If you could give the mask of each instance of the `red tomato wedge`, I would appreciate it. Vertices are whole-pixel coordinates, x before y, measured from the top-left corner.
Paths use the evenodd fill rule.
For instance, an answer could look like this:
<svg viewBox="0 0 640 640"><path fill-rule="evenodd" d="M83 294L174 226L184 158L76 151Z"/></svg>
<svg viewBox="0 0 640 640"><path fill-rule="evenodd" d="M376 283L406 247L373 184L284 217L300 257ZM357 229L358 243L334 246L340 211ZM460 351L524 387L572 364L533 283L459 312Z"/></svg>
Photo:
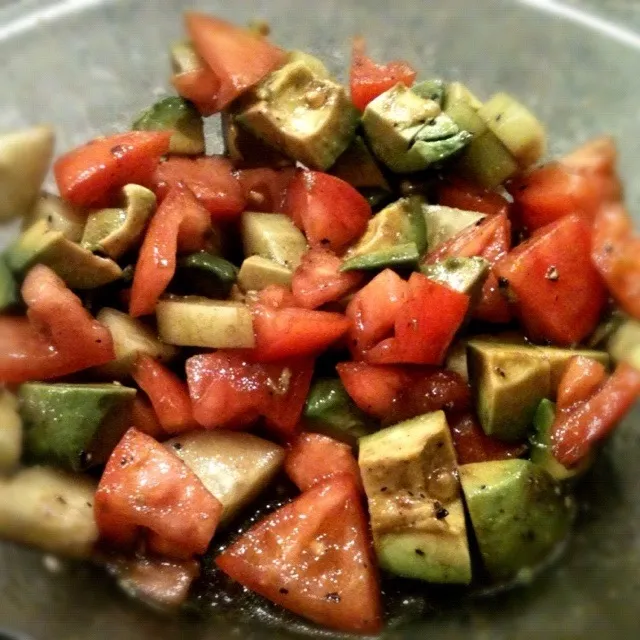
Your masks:
<svg viewBox="0 0 640 640"><path fill-rule="evenodd" d="M194 473L176 456L152 438L132 428L124 436L110 457L96 492L94 508L97 526L104 540L117 546L130 547L144 531L147 535L147 542L152 551L174 558L187 559L205 552L216 530L222 511L222 505L204 486Z"/></svg>
<svg viewBox="0 0 640 640"><path fill-rule="evenodd" d="M197 424L194 419L192 407L187 385L172 372L164 366L148 356L143 355L138 358L135 364L132 375L136 383L148 396L153 406L156 415L163 430L170 434L176 434L196 428Z"/></svg>
<svg viewBox="0 0 640 640"><path fill-rule="evenodd" d="M309 389L313 370L313 360L292 360L270 364L261 364L248 361L237 351L221 351L195 356L187 361L186 367L188 384L196 421L205 428L245 428L261 416L266 419L268 426L285 439L289 439L295 434Z"/></svg>
<svg viewBox="0 0 640 640"><path fill-rule="evenodd" d="M358 287L364 277L362 273L356 271L348 272L341 272L342 260L329 250L321 248L310 249L304 256L300 264L294 273L291 288L296 301L303 308L314 309L330 302L337 301Z"/></svg>
<svg viewBox="0 0 640 640"><path fill-rule="evenodd" d="M375 634L382 629L382 611L379 582L372 553L367 521L357 489L350 476L339 476L314 487L254 526L216 559L216 564L229 576L244 586L283 607L322 626L345 632Z"/></svg>
<svg viewBox="0 0 640 640"><path fill-rule="evenodd" d="M370 102L398 83L402 83L409 87L415 82L416 72L410 64L404 61L393 61L387 64L377 64L366 55L366 45L363 37L354 38L352 52L352 62L350 70L350 87L352 103L362 112Z"/></svg>
<svg viewBox="0 0 640 640"><path fill-rule="evenodd" d="M456 177L447 177L438 187L438 201L441 205L464 210L475 211L487 214L509 214L509 202L502 196L494 191L485 189L475 184Z"/></svg>
<svg viewBox="0 0 640 640"><path fill-rule="evenodd" d="M237 173L247 204L247 209L251 211L280 213L284 211L284 205L287 189L296 172L295 168L291 167L276 169L266 168L240 169Z"/></svg>
<svg viewBox="0 0 640 640"><path fill-rule="evenodd" d="M567 409L579 402L587 400L605 380L607 376L605 366L597 361L584 356L573 356L567 365L562 375L557 394L557 409L562 410Z"/></svg>
<svg viewBox="0 0 640 640"><path fill-rule="evenodd" d="M220 81L214 72L204 65L203 67L177 74L172 74L171 81L178 94L184 98L193 102L200 113L204 116L210 116L218 111L218 102L217 98L220 86Z"/></svg>
<svg viewBox="0 0 640 640"><path fill-rule="evenodd" d="M351 322L349 338L349 345L355 359L362 359L367 352L379 342L393 334L395 319L408 294L408 283L401 278L393 270L385 269L353 296L347 307L346 314Z"/></svg>
<svg viewBox="0 0 640 640"><path fill-rule="evenodd" d="M396 316L394 324L395 335L379 343L365 355L368 362L382 364L408 363L437 365L441 364L454 337L465 318L469 305L469 297L450 288L430 280L421 274L413 273L409 279L407 296Z"/></svg>
<svg viewBox="0 0 640 640"><path fill-rule="evenodd" d="M611 204L601 208L596 217L594 226L592 256L593 262L615 300L625 311L636 318L640 318L640 236L633 233L632 221L625 208L618 204Z"/></svg>
<svg viewBox="0 0 640 640"><path fill-rule="evenodd" d="M187 30L197 52L216 75L220 83L216 99L216 111L221 111L240 95L253 86L286 61L286 55L284 51L248 30L240 28L218 18L194 12L187 12L185 17Z"/></svg>
<svg viewBox="0 0 640 640"><path fill-rule="evenodd" d="M258 362L270 362L316 355L324 351L348 332L351 323L346 317L338 313L303 309L291 307L277 309L261 304L253 305L253 325L256 341L256 347L247 352L249 358Z"/></svg>
<svg viewBox="0 0 640 640"><path fill-rule="evenodd" d="M162 156L168 153L171 131L133 131L95 139L61 156L54 164L53 171L61 196L66 200L76 205L85 207L108 206L115 191L127 184L132 183L149 186L154 172Z"/></svg>
<svg viewBox="0 0 640 640"><path fill-rule="evenodd" d="M287 191L285 211L305 234L311 247L320 246L339 252L362 235L372 214L371 207L363 196L351 185L338 178L322 172L304 170L298 172L291 182Z"/></svg>
<svg viewBox="0 0 640 640"><path fill-rule="evenodd" d="M170 190L181 183L187 186L211 215L213 220L219 222L235 221L246 206L242 187L237 177L234 173L233 166L229 160L220 156L204 156L195 158L179 157L171 157L159 164L153 178L154 189L160 200L167 196Z"/></svg>
<svg viewBox="0 0 640 640"><path fill-rule="evenodd" d="M28 317L0 316L0 383L20 383L32 380L44 380L63 376L106 363L115 358L112 336L109 330L92 317L84 307L79 299L52 270L42 265L37 265L30 270L22 286L22 296L28 308Z"/></svg>
<svg viewBox="0 0 640 640"><path fill-rule="evenodd" d="M131 424L139 431L150 436L156 440L161 441L167 439L168 435L161 426L157 416L150 401L140 393L138 393L132 405Z"/></svg>
<svg viewBox="0 0 640 640"><path fill-rule="evenodd" d="M448 419L456 452L458 464L465 464L521 457L527 450L526 444L513 444L502 442L486 435L473 414L463 413Z"/></svg>
<svg viewBox="0 0 640 640"><path fill-rule="evenodd" d="M530 338L543 341L548 340L561 345L570 345L580 342L595 329L607 297L601 278L590 260L592 233L589 223L578 214L564 217L542 229L512 251L495 266L495 271L515 298L514 306Z"/></svg>
<svg viewBox="0 0 640 640"><path fill-rule="evenodd" d="M134 275L130 303L130 313L134 318L154 313L157 302L175 275L179 236L184 229L202 228L208 215L195 198L191 191L182 184L178 184L167 195L152 218L140 251Z"/></svg>
<svg viewBox="0 0 640 640"><path fill-rule="evenodd" d="M633 406L640 396L640 371L627 364L622 363L604 384L586 401L567 411L558 413L553 429L553 453L557 460L565 466L573 466L588 455L594 445L606 437Z"/></svg>
<svg viewBox="0 0 640 640"><path fill-rule="evenodd" d="M258 293L256 301L257 303L273 309L278 309L298 306L295 298L289 288L282 285L271 284L259 292Z"/></svg>
<svg viewBox="0 0 640 640"><path fill-rule="evenodd" d="M285 461L285 472L301 491L306 491L330 478L344 474L351 476L359 491L364 492L358 464L354 456L351 446L326 436L315 433L303 433L295 440L288 452Z"/></svg>
<svg viewBox="0 0 640 640"><path fill-rule="evenodd" d="M470 408L471 400L470 391L466 382L456 373L429 367L415 367L383 365L373 365L361 362L345 362L337 365L336 369L347 392L360 409L387 424L393 424L423 414L443 409L448 411L463 412Z"/></svg>

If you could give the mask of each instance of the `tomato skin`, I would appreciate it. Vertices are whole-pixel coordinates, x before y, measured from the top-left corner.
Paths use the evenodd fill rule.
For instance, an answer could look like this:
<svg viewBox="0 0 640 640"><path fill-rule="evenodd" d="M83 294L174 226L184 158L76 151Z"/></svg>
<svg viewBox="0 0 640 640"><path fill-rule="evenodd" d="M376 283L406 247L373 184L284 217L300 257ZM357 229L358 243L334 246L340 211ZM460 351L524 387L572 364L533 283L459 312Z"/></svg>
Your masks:
<svg viewBox="0 0 640 640"><path fill-rule="evenodd" d="M359 286L363 279L363 274L357 271L347 272L339 271L343 261L329 250L321 248L315 248L308 251L303 257L301 263L294 273L292 283L292 291L298 305L304 308L313 309L328 303L339 300Z"/></svg>
<svg viewBox="0 0 640 640"><path fill-rule="evenodd" d="M83 306L80 300L50 268L37 264L28 273L22 286L22 296L28 308L28 317L0 316L0 383L20 383L32 380L42 380L60 377L109 362L115 358L112 336L109 330L92 317Z"/></svg>
<svg viewBox="0 0 640 640"><path fill-rule="evenodd" d="M559 412L554 423L552 439L554 456L562 464L569 467L575 465L587 456L594 445L605 438L632 407L640 396L640 371L623 362L589 399L563 412Z"/></svg>
<svg viewBox="0 0 640 640"><path fill-rule="evenodd" d="M303 309L291 307L276 309L258 303L252 307L254 332L256 340L256 347L247 352L249 357L256 362L272 362L290 358L307 357L321 353L347 333L350 327L350 322L346 317L338 313Z"/></svg>
<svg viewBox="0 0 640 640"><path fill-rule="evenodd" d="M475 211L491 215L503 214L508 215L509 211L509 202L502 196L494 191L488 190L457 177L447 177L438 187L438 201L441 205L464 210Z"/></svg>
<svg viewBox="0 0 640 640"><path fill-rule="evenodd" d="M438 365L442 363L453 338L464 320L469 306L469 297L446 286L430 280L421 274L413 273L409 280L407 297L398 312L394 321L395 336L384 340L368 351L365 357L368 362L382 364L391 364L402 363Z"/></svg>
<svg viewBox="0 0 640 640"><path fill-rule="evenodd" d="M180 559L187 559L205 552L216 530L222 511L222 505L204 486L194 473L176 456L149 436L131 428L126 433L110 457L99 484L95 499L94 510L97 524L102 537L107 541L117 546L129 547L134 544L142 528L150 530L147 540L151 549L159 554Z"/></svg>
<svg viewBox="0 0 640 640"><path fill-rule="evenodd" d="M282 285L272 284L258 292L257 303L273 309L277 309L293 307L298 307L297 302L290 289Z"/></svg>
<svg viewBox="0 0 640 640"><path fill-rule="evenodd" d="M349 346L355 359L363 359L367 351L383 339L388 337L392 334L396 317L408 294L408 283L401 278L392 270L386 269L380 273L359 291L353 297L347 306L346 315L351 322L349 337Z"/></svg>
<svg viewBox="0 0 640 640"><path fill-rule="evenodd" d="M506 443L490 437L485 434L476 417L471 413L464 413L448 417L457 458L458 465L496 460L501 460L520 457L526 452L527 448L526 444L520 444Z"/></svg>
<svg viewBox="0 0 640 640"><path fill-rule="evenodd" d="M303 433L292 443L285 460L285 472L301 491L306 491L332 477L345 474L351 476L359 491L364 492L358 464L354 456L352 448L347 444L317 433Z"/></svg>
<svg viewBox="0 0 640 640"><path fill-rule="evenodd" d="M595 329L606 300L606 292L601 279L590 259L592 233L588 222L579 215L570 215L541 229L497 263L494 269L499 278L503 278L516 299L514 306L530 338L543 341L548 340L561 345L570 345L580 342Z"/></svg>
<svg viewBox="0 0 640 640"><path fill-rule="evenodd" d="M138 358L133 368L132 375L139 387L144 391L151 401L156 415L163 430L170 434L176 434L196 428L197 424L193 417L193 412L187 386L172 372L154 359L143 355Z"/></svg>
<svg viewBox="0 0 640 640"><path fill-rule="evenodd" d="M311 247L322 246L338 253L364 233L372 213L370 206L366 200L354 187L336 177L317 171L299 170L289 185L285 203L285 211L305 234Z"/></svg>
<svg viewBox="0 0 640 640"><path fill-rule="evenodd" d="M266 40L246 30L214 17L195 12L187 12L185 16L186 27L195 49L218 78L220 84L216 99L216 111L221 111L236 98L253 86L286 61L286 53Z"/></svg>
<svg viewBox="0 0 640 640"><path fill-rule="evenodd" d="M350 70L350 89L352 102L357 109L363 111L370 102L398 83L402 83L408 87L413 86L417 73L406 61L393 61L387 64L378 64L365 55L366 47L363 37L354 38L352 52L352 62Z"/></svg>
<svg viewBox="0 0 640 640"><path fill-rule="evenodd" d="M187 186L204 207L208 210L213 220L217 222L227 222L236 220L245 207L245 200L241 184L233 171L233 166L229 160L220 156L206 156L193 158L173 156L159 164L153 176L153 187L156 194L161 201L170 191L181 183Z"/></svg>
<svg viewBox="0 0 640 640"><path fill-rule="evenodd" d="M292 360L270 364L256 363L246 359L241 352L220 350L214 353L191 357L186 364L188 386L193 406L194 419L206 429L220 428L241 429L250 425L261 416L265 418L269 427L284 439L290 439L296 432L310 385L313 369L313 360Z"/></svg>
<svg viewBox="0 0 640 640"><path fill-rule="evenodd" d="M606 379L606 369L602 363L584 356L574 356L568 363L564 371L558 388L556 405L558 410L564 410L579 402L587 400Z"/></svg>
<svg viewBox="0 0 640 640"><path fill-rule="evenodd" d="M204 67L177 74L172 74L171 81L178 94L184 98L194 103L198 111L204 116L209 116L217 112L217 97L220 86L220 81L213 71L207 67Z"/></svg>
<svg viewBox="0 0 640 640"><path fill-rule="evenodd" d="M593 235L592 257L593 263L604 280L610 292L622 309L636 318L640 318L640 236L634 235L632 221L625 208L619 204L611 204L602 207L596 216Z"/></svg>
<svg viewBox="0 0 640 640"><path fill-rule="evenodd" d="M132 404L131 423L137 430L159 441L162 441L168 438L168 434L164 430L161 425L150 401L141 394L137 394Z"/></svg>
<svg viewBox="0 0 640 640"><path fill-rule="evenodd" d="M265 167L242 169L237 171L237 176L242 188L247 205L249 211L283 213L287 189L296 172L295 168L291 167L276 169Z"/></svg>
<svg viewBox="0 0 640 640"><path fill-rule="evenodd" d="M346 632L377 634L382 628L382 612L379 582L372 553L367 521L358 492L351 477L343 475L317 485L263 520L242 536L215 560L219 568L247 588L299 615L328 628Z"/></svg>
<svg viewBox="0 0 640 640"><path fill-rule="evenodd" d="M168 194L152 218L140 251L134 274L130 302L130 313L134 318L154 313L157 302L175 275L179 236L186 220L188 224L187 229L203 227L207 218L207 213L198 202L190 190L182 184L178 184Z"/></svg>
<svg viewBox="0 0 640 640"><path fill-rule="evenodd" d="M60 156L53 165L54 174L61 196L70 203L85 207L107 206L115 191L127 184L132 183L149 186L154 171L161 157L168 153L171 131L132 131L126 133L95 139Z"/></svg>
<svg viewBox="0 0 640 640"><path fill-rule="evenodd" d="M443 409L456 412L468 411L471 403L470 391L468 385L459 375L452 372L429 367L417 367L382 365L374 365L361 362L345 362L337 365L336 369L347 392L361 410L379 419L385 424L393 424L426 413Z"/></svg>

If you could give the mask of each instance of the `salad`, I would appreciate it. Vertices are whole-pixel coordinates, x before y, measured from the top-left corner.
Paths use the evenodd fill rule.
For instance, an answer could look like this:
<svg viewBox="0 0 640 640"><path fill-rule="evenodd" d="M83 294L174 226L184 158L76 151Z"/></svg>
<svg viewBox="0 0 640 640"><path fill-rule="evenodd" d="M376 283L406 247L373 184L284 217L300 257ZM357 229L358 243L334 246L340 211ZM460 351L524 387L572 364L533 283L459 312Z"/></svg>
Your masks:
<svg viewBox="0 0 640 640"><path fill-rule="evenodd" d="M624 208L613 140L600 137L553 161L545 159L545 128L525 106L504 92L482 101L460 82L416 78L416 71L404 60L379 65L367 56L363 39L354 40L349 88L338 83L318 57L274 45L261 22L245 29L200 13L186 14L187 39L170 47L176 96L163 98L135 118L131 130L99 138L59 156L52 164L59 195L41 190L53 156L54 133L45 125L0 136L0 221L22 217L22 231L0 257L0 536L61 557L88 559L103 566L128 593L165 610L236 608L249 596L332 631L377 635L383 628L393 590L409 588L469 590L525 580L563 547L576 513L572 488L589 469L599 447L640 397L640 241ZM220 113L225 153L206 150L203 120Z"/></svg>

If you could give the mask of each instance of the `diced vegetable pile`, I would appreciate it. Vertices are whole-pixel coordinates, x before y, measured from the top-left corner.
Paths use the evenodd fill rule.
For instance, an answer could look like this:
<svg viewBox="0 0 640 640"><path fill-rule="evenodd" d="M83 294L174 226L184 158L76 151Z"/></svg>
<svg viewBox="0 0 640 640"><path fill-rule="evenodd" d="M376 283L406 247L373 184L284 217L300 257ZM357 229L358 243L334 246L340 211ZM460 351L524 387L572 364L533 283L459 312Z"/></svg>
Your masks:
<svg viewBox="0 0 640 640"><path fill-rule="evenodd" d="M598 448L640 396L640 243L622 201L614 143L602 137L553 162L544 161L545 131L525 106L503 92L481 102L465 85L438 80L416 81L416 71L403 60L381 65L368 58L362 38L354 42L349 93L312 54L284 50L269 42L263 29L242 29L203 14L188 13L188 40L172 46L174 95L140 113L131 130L92 141L57 158L52 167L60 195L39 192L53 153L53 133L44 126L0 137L0 220L23 216L23 231L0 258L0 536L54 553L102 562L132 594L170 608L184 604L206 553L228 578L309 621L337 631L376 634L383 626L382 580L392 576L441 584L471 585L510 581L540 565L565 540L575 514L570 482L588 470ZM299 495L234 535L239 516L259 510L261 493L287 475ZM225 153L206 155L202 118L221 112Z"/></svg>

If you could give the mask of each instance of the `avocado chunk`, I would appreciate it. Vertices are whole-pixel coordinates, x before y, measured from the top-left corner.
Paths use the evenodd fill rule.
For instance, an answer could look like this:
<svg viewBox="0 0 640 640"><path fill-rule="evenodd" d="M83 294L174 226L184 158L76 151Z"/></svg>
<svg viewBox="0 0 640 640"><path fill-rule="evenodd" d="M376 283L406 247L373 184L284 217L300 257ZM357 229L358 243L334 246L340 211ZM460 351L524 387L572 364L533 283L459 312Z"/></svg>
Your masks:
<svg viewBox="0 0 640 640"><path fill-rule="evenodd" d="M0 388L0 476L12 472L19 464L22 453L22 420L19 413L17 397L6 389Z"/></svg>
<svg viewBox="0 0 640 640"><path fill-rule="evenodd" d="M307 398L303 416L313 430L335 438L351 445L357 444L357 439L371 433L371 426L366 416L355 404L350 398L340 380L336 378L322 378L316 380L312 385Z"/></svg>
<svg viewBox="0 0 640 640"><path fill-rule="evenodd" d="M81 243L82 246L92 252L98 252L116 260L139 245L148 221L156 208L156 195L147 188L134 184L130 184L123 187L120 197L122 206L95 211L88 215Z"/></svg>
<svg viewBox="0 0 640 640"><path fill-rule="evenodd" d="M298 57L271 74L260 84L235 114L237 122L276 149L294 160L314 169L327 170L353 141L359 120L359 113L352 104L344 87L318 71L319 61L313 65L306 59Z"/></svg>
<svg viewBox="0 0 640 640"><path fill-rule="evenodd" d="M116 384L29 383L25 383L19 388L20 411L24 426L24 442L25 454L29 459L76 471L104 463L130 424L131 406L137 390Z"/></svg>
<svg viewBox="0 0 640 640"><path fill-rule="evenodd" d="M608 342L608 349L613 359L617 362L626 362L640 370L640 321L633 319L627 319L610 338Z"/></svg>
<svg viewBox="0 0 640 640"><path fill-rule="evenodd" d="M158 330L161 340L168 344L180 346L201 347L217 349L246 348L253 348L255 344L251 311L245 304L231 301L221 301L192 296L161 299L156 308Z"/></svg>
<svg viewBox="0 0 640 640"><path fill-rule="evenodd" d="M438 411L409 420L360 439L359 464L368 500L374 544L380 567L396 575L430 582L468 584L471 580L471 565L462 500L457 474L456 457L444 412Z"/></svg>
<svg viewBox="0 0 640 640"><path fill-rule="evenodd" d="M166 442L165 446L181 459L195 473L205 486L223 504L222 523L227 524L240 511L254 500L260 492L267 487L284 462L285 449L271 442L250 434L223 430L192 432L178 436Z"/></svg>
<svg viewBox="0 0 640 640"><path fill-rule="evenodd" d="M90 558L98 538L98 531L94 516L93 505L96 488L95 482L89 478L47 467L33 467L20 470L17 474L5 479L0 479L0 538L33 547L65 557Z"/></svg>
<svg viewBox="0 0 640 640"><path fill-rule="evenodd" d="M505 93L497 93L478 110L479 116L483 119L491 131L511 154L516 160L520 167L525 169L534 164L544 155L546 148L546 134L543 126L529 110L511 96Z"/></svg>
<svg viewBox="0 0 640 640"><path fill-rule="evenodd" d="M62 200L59 196L43 191L40 195L32 209L23 219L22 230L27 229L40 220L46 220L53 231L60 231L69 241L78 243L81 241L88 214L81 208Z"/></svg>
<svg viewBox="0 0 640 640"><path fill-rule="evenodd" d="M576 356L581 356L593 359L602 364L605 368L609 368L611 359L608 353L600 350L582 349L572 349L539 345L533 347L539 352L540 356L546 360L550 366L551 380L550 378L551 387L548 397L555 399L560 382L565 369L570 359Z"/></svg>
<svg viewBox="0 0 640 640"><path fill-rule="evenodd" d="M372 207L378 206L391 198L392 194L391 188L374 157L361 137L357 136L349 147L338 159L331 169L330 173L348 183L355 188L368 200Z"/></svg>
<svg viewBox="0 0 640 640"><path fill-rule="evenodd" d="M244 260L240 268L237 279L238 285L243 292L254 291L259 291L271 285L279 285L287 287L291 286L293 274L292 270L272 260L255 255L256 256L250 256Z"/></svg>
<svg viewBox="0 0 640 640"><path fill-rule="evenodd" d="M115 356L114 360L93 370L102 378L107 378L124 381L130 378L132 369L138 356L145 355L161 362L169 362L177 356L178 351L174 346L166 344L160 341L155 331L140 320L118 310L106 307L101 309L95 318L110 331L113 341Z"/></svg>
<svg viewBox="0 0 640 640"><path fill-rule="evenodd" d="M423 204L423 212L426 229L427 251L432 252L441 245L472 225L478 224L487 216L479 212L464 210L438 205Z"/></svg>
<svg viewBox="0 0 640 640"><path fill-rule="evenodd" d="M467 86L462 83L456 81L448 84L445 89L444 104L445 111L449 107L460 102L463 102L469 105L475 112L482 107L482 103L472 91Z"/></svg>
<svg viewBox="0 0 640 640"><path fill-rule="evenodd" d="M430 99L425 99L400 82L368 104L364 112L363 123L366 136L373 152L394 173L411 173L424 170L432 165L436 165L456 154L468 144L472 137L469 132L461 130L441 109L438 103Z"/></svg>
<svg viewBox="0 0 640 640"><path fill-rule="evenodd" d="M553 477L542 468L527 460L512 459L506 460L468 464L460 467L460 480L484 565L489 576L495 581L516 578L519 573L533 569L547 558L565 539L569 532L575 510L572 500L563 494L561 487Z"/></svg>
<svg viewBox="0 0 640 640"><path fill-rule="evenodd" d="M494 343L484 343L472 340L468 343L467 352L470 382L475 393L478 416L486 434L507 441L517 441L525 438L539 402L548 395L551 387L551 373L549 363L532 349L526 346Z"/></svg>
<svg viewBox="0 0 640 640"><path fill-rule="evenodd" d="M16 305L19 301L19 296L17 283L3 256L0 254L0 313Z"/></svg>
<svg viewBox="0 0 640 640"><path fill-rule="evenodd" d="M555 479L561 481L570 479L580 475L587 471L593 462L594 456L590 455L574 468L567 468L555 459L552 450L552 428L555 420L556 410L555 403L545 398L539 404L534 417L534 435L530 438L531 446L531 453L530 458L533 463L543 468Z"/></svg>
<svg viewBox="0 0 640 640"><path fill-rule="evenodd" d="M55 137L51 127L43 125L0 135L0 222L28 214L37 199L48 170L53 154Z"/></svg>
<svg viewBox="0 0 640 640"><path fill-rule="evenodd" d="M38 263L44 264L54 270L72 289L92 289L114 282L122 277L122 270L113 260L100 257L67 239L62 232L52 230L46 220L40 220L21 234L17 240L9 247L5 255L8 266L16 274L20 276L24 274L33 266Z"/></svg>
<svg viewBox="0 0 640 640"><path fill-rule="evenodd" d="M479 257L462 258L452 257L436 263L420 265L420 270L426 277L470 296L473 301L478 299L490 270L490 265L488 261Z"/></svg>
<svg viewBox="0 0 640 640"><path fill-rule="evenodd" d="M432 79L423 81L412 86L411 89L415 94L422 98L434 101L442 108L444 101L446 89L445 83L440 79Z"/></svg>
<svg viewBox="0 0 640 640"><path fill-rule="evenodd" d="M169 149L170 153L190 155L199 155L205 153L205 142L203 120L201 115L192 103L182 97L170 96L157 102L139 114L132 126L132 130L157 131L172 131Z"/></svg>
<svg viewBox="0 0 640 640"><path fill-rule="evenodd" d="M241 219L241 230L245 256L257 255L271 260L293 271L300 263L302 256L307 250L307 244L306 239L302 233L295 225L288 215L276 213L266 213L244 212Z"/></svg>
<svg viewBox="0 0 640 640"><path fill-rule="evenodd" d="M359 241L346 252L341 270L346 271L356 269L375 269L394 265L415 264L426 245L426 232L421 199L417 197L401 199L389 205L370 219L366 231Z"/></svg>
<svg viewBox="0 0 640 640"><path fill-rule="evenodd" d="M231 262L207 252L202 251L180 258L177 263L177 271L173 282L172 289L178 289L180 294L191 295L198 295L209 298L227 298L233 285L236 281L238 276L238 270Z"/></svg>

